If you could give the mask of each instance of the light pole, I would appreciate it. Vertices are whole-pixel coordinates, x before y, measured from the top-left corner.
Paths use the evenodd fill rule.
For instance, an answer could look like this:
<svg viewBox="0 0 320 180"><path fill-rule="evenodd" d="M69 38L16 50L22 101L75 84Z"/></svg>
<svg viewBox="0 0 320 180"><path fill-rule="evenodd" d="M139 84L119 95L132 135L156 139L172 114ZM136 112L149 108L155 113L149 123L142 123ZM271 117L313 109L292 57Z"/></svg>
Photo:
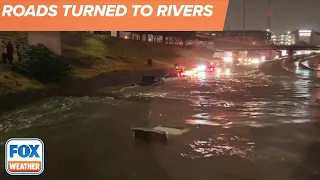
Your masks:
<svg viewBox="0 0 320 180"><path fill-rule="evenodd" d="M271 14L272 16L271 9L271 0L268 0L268 9L269 9L267 13L267 17L266 28L267 30L271 31Z"/></svg>

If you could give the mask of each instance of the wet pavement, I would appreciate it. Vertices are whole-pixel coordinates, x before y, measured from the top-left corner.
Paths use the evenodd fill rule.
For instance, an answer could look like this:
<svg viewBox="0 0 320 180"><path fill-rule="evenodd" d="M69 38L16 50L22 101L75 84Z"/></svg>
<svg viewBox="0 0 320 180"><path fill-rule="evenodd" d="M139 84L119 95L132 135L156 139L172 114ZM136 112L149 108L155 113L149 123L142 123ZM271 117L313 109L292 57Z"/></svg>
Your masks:
<svg viewBox="0 0 320 180"><path fill-rule="evenodd" d="M109 179L127 179L148 180L152 179L193 180L291 180L295 179L320 180L320 104L315 101L320 98L320 85L314 73L301 73L287 72L299 67L290 64L285 71L280 62L276 62L271 66L265 67L261 72L258 68L232 69L230 73L212 74L204 74L189 80L176 80L168 81L163 85L151 88L131 88L120 91L112 90L117 98L106 97L111 92L109 88L87 97L56 97L38 102L4 114L0 117L1 147L9 137L39 137L45 142L45 172L38 177L10 177L5 175L3 164L1 166L4 179L86 179L90 180ZM132 136L131 127L154 127L159 125L180 127L190 129L187 133L177 136L171 136L168 144L136 144ZM5 148L0 148L2 154ZM5 161L1 155L0 161Z"/></svg>

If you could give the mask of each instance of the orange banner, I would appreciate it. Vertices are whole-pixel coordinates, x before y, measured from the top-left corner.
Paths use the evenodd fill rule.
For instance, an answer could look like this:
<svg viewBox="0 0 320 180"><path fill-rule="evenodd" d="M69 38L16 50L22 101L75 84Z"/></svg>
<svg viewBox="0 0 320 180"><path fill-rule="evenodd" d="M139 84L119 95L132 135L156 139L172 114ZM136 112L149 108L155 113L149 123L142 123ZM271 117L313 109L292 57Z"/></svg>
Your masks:
<svg viewBox="0 0 320 180"><path fill-rule="evenodd" d="M0 19L1 24L0 31L102 31L106 30L111 31L147 31L151 30L166 31L223 31L229 0L135 0L48 0L1 0L0 11L1 14Z"/></svg>

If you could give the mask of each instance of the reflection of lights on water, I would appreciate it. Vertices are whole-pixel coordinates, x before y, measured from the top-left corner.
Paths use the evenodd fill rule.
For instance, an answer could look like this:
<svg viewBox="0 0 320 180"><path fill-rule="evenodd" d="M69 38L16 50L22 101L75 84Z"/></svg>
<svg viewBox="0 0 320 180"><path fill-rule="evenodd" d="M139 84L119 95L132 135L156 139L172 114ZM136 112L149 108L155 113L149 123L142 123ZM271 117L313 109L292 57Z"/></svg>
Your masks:
<svg viewBox="0 0 320 180"><path fill-rule="evenodd" d="M213 121L203 120L186 120L186 123L193 125L204 125L215 126L219 126L222 124L211 122Z"/></svg>
<svg viewBox="0 0 320 180"><path fill-rule="evenodd" d="M292 119L294 120L289 120L283 121L283 123L292 124L301 124L311 122L311 120L307 119Z"/></svg>
<svg viewBox="0 0 320 180"><path fill-rule="evenodd" d="M204 119L202 118L209 119L211 118L211 115L208 113L199 113L195 114L191 117L196 118L197 118Z"/></svg>
<svg viewBox="0 0 320 180"><path fill-rule="evenodd" d="M294 63L295 67L294 72L297 74L305 76L310 76L311 75L311 71L307 71L303 69L299 68L299 62L296 62ZM308 66L307 64L306 66Z"/></svg>
<svg viewBox="0 0 320 180"><path fill-rule="evenodd" d="M202 79L205 79L206 77L206 73L204 72L199 72L198 77Z"/></svg>
<svg viewBox="0 0 320 180"><path fill-rule="evenodd" d="M230 75L231 73L230 69L226 69L226 75Z"/></svg>
<svg viewBox="0 0 320 180"><path fill-rule="evenodd" d="M190 153L180 154L185 157L196 158L206 158L214 156L222 156L224 155L241 157L246 158L258 158L254 156L253 155L253 150L255 147L255 142L250 141L246 139L240 138L234 135L230 134L222 134L218 136L220 137L206 139L196 140L189 144L189 146L191 149Z"/></svg>
<svg viewBox="0 0 320 180"><path fill-rule="evenodd" d="M217 70L216 68L216 76L219 77L221 75L227 75L227 76L231 75L231 69L227 68L226 69L222 69L218 68Z"/></svg>

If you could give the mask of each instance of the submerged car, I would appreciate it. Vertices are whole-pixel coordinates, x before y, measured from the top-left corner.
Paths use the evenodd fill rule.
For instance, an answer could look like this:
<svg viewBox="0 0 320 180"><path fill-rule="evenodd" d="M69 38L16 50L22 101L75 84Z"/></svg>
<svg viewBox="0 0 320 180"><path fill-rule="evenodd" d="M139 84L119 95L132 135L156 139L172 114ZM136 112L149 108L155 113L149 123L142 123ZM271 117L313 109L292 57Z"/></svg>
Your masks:
<svg viewBox="0 0 320 180"><path fill-rule="evenodd" d="M161 84L165 83L164 82L163 79L153 76L143 76L138 84L140 86L155 86Z"/></svg>

